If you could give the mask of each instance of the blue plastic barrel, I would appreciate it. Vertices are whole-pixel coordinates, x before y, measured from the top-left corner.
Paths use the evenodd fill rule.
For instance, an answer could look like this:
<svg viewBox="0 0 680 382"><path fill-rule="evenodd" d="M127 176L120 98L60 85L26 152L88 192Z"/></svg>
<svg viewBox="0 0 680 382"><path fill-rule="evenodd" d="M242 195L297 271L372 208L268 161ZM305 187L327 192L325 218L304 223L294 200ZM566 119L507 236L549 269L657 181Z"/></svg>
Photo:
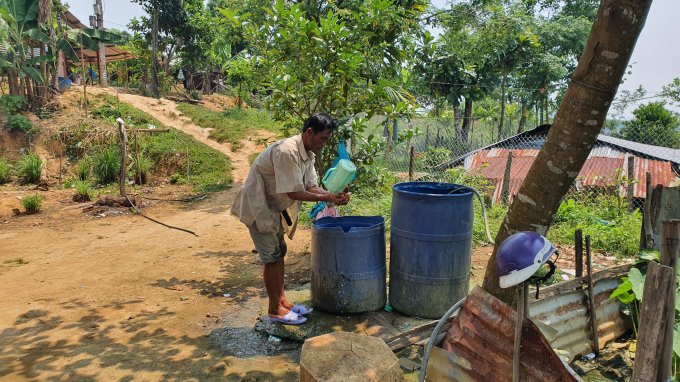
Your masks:
<svg viewBox="0 0 680 382"><path fill-rule="evenodd" d="M386 284L386 263L385 218L378 216L369 217L361 216L325 217L313 222L312 227L311 258L311 298L313 307L329 313L340 314L361 313L378 310L384 307L387 299Z"/></svg>
<svg viewBox="0 0 680 382"><path fill-rule="evenodd" d="M58 88L60 93L62 93L67 92L72 84L72 83L71 79L66 78L62 77L58 77Z"/></svg>
<svg viewBox="0 0 680 382"><path fill-rule="evenodd" d="M390 273L390 303L394 309L411 316L436 319L441 318L448 309L468 293L470 270L474 212L473 207L473 192L464 189L448 194L461 186L456 184L427 182L409 182L393 185L393 194L391 222Z"/></svg>

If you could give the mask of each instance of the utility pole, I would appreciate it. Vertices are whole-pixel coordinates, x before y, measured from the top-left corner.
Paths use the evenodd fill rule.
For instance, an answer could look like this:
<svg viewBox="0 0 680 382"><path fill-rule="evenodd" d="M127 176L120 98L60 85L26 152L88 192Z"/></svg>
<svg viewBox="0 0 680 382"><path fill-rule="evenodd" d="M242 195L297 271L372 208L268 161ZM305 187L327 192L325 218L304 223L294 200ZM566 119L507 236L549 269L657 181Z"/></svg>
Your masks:
<svg viewBox="0 0 680 382"><path fill-rule="evenodd" d="M153 19L152 42L152 93L155 98L159 98L157 73L158 71L158 59L157 61L158 53L158 22L157 5L157 1L155 0L153 2Z"/></svg>
<svg viewBox="0 0 680 382"><path fill-rule="evenodd" d="M103 87L107 87L107 80L106 59L106 48L104 43L99 43L99 49L97 53L99 72L100 85ZM94 7L94 11L96 19L96 24L95 28L101 30L105 30L104 26L103 13L103 9L102 0L95 0Z"/></svg>

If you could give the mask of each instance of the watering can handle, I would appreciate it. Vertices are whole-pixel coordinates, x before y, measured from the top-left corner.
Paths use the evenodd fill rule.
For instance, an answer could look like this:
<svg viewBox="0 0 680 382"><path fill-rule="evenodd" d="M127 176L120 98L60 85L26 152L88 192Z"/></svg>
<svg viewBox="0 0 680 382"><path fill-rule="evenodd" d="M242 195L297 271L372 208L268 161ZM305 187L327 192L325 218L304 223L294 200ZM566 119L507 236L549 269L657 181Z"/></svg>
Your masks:
<svg viewBox="0 0 680 382"><path fill-rule="evenodd" d="M328 169L322 180L322 183L325 184L326 184L327 179L336 169L336 167L335 167Z"/></svg>

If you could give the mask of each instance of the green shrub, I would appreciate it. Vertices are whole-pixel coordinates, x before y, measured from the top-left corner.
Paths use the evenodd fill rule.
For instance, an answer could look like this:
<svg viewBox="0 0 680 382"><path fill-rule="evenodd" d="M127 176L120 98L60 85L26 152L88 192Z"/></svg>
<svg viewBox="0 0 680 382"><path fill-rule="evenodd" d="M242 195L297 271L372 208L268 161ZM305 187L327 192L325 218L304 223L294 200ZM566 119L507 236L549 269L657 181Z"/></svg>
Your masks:
<svg viewBox="0 0 680 382"><path fill-rule="evenodd" d="M90 192L91 184L89 181L77 180L73 183L76 190L76 194L74 196L73 200L77 202L86 202L91 200Z"/></svg>
<svg viewBox="0 0 680 382"><path fill-rule="evenodd" d="M27 105L27 100L22 96L14 96L7 94L0 96L0 107L2 107L8 115L13 115L19 112L26 103Z"/></svg>
<svg viewBox="0 0 680 382"><path fill-rule="evenodd" d="M35 214L39 212L42 206L43 197L38 194L33 195L25 197L20 201L25 210L27 214Z"/></svg>
<svg viewBox="0 0 680 382"><path fill-rule="evenodd" d="M140 156L140 158L133 165L131 169L132 174L135 179L135 182L139 185L147 183L147 178L152 165L150 159L144 156ZM137 178L139 172L141 179Z"/></svg>
<svg viewBox="0 0 680 382"><path fill-rule="evenodd" d="M170 183L173 184L186 184L187 182L186 178L185 178L181 175L183 174L177 173L170 175Z"/></svg>
<svg viewBox="0 0 680 382"><path fill-rule="evenodd" d="M90 176L91 166L91 160L87 155L76 164L75 168L75 172L77 179L83 181L87 180Z"/></svg>
<svg viewBox="0 0 680 382"><path fill-rule="evenodd" d="M7 118L7 127L8 131L13 132L19 132L28 133L33 127L32 122L25 117L17 114L18 115L12 115Z"/></svg>
<svg viewBox="0 0 680 382"><path fill-rule="evenodd" d="M1 158L0 159L0 184L4 183L9 182L10 178L9 179L10 173L10 166L8 162L7 158L3 157Z"/></svg>
<svg viewBox="0 0 680 382"><path fill-rule="evenodd" d="M117 149L111 147L96 154L93 159L93 167L94 173L100 183L110 183L115 181L118 179L120 170L120 155Z"/></svg>
<svg viewBox="0 0 680 382"><path fill-rule="evenodd" d="M191 92L189 96L193 99L196 100L202 100L203 98L201 94L197 91L195 90Z"/></svg>
<svg viewBox="0 0 680 382"><path fill-rule="evenodd" d="M31 153L23 156L19 163L19 173L22 178L24 183L38 183L41 178L42 166L43 162L37 153Z"/></svg>

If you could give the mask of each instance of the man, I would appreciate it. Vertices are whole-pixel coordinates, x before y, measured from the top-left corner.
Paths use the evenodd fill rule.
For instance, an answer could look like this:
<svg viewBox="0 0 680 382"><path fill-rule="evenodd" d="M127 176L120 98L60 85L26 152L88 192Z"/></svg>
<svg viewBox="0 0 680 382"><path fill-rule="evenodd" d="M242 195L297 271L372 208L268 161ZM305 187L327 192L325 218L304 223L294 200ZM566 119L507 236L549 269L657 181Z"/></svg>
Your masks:
<svg viewBox="0 0 680 382"><path fill-rule="evenodd" d="M248 228L256 249L264 266L263 277L269 300L268 314L272 321L288 324L301 324L307 320L302 316L311 312L310 308L289 303L284 297L284 278L285 272L284 259L287 248L284 237L286 232L291 240L296 229L300 206L303 201L316 202L322 201L344 206L349 202L350 196L346 191L336 195L318 187L315 167L315 153L324 147L332 135L335 124L329 116L322 114L314 114L305 121L302 134L282 140L270 146L255 159L244 184L237 194L231 210Z"/></svg>

